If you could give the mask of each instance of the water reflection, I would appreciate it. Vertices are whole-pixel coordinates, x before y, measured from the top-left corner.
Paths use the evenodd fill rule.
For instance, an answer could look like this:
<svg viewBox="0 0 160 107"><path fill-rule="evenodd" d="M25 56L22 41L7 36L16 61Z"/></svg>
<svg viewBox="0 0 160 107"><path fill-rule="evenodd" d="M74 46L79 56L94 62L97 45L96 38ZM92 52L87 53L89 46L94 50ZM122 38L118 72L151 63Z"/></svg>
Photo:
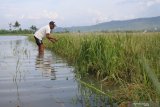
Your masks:
<svg viewBox="0 0 160 107"><path fill-rule="evenodd" d="M45 58L44 55L44 53L38 53L36 60L36 70L41 71L42 72L42 76L44 77L48 77L52 80L56 80L55 70L54 69L51 65L51 62L49 58Z"/></svg>
<svg viewBox="0 0 160 107"><path fill-rule="evenodd" d="M23 104L22 103L20 96L19 89L19 85L20 81L17 81L18 78L16 76L14 80L13 78L13 83L15 84L17 93L16 92L17 96L17 102L16 103L17 107L19 107ZM17 71L16 74L17 76Z"/></svg>
<svg viewBox="0 0 160 107"><path fill-rule="evenodd" d="M100 93L94 91L96 90L93 90L80 83L78 83L79 95L77 97L77 101L79 101L82 105L82 107L117 107L119 106L115 103L114 102L111 106L111 100L108 96L100 94Z"/></svg>
<svg viewBox="0 0 160 107"><path fill-rule="evenodd" d="M21 82L22 78L22 70L20 69L22 65L21 58L21 56L24 56L25 58L25 50L28 50L23 48L25 47L21 48L20 46L22 45L20 45L22 42L22 40L16 40L15 42L15 46L12 47L13 43L12 45L12 42L10 42L11 48L13 52L13 56L16 58L16 62L15 65L16 63L15 68L16 66L15 73L13 75L13 82L16 88L16 96L17 94L16 106L18 107L22 106L22 102L20 97L19 86Z"/></svg>
<svg viewBox="0 0 160 107"><path fill-rule="evenodd" d="M102 103L107 101L109 99L100 97L84 87L78 87L74 75L72 71L74 70L71 66L67 66L61 58L51 54L51 53L46 51L44 54L37 53L37 47L35 47L31 43L24 39L16 41L17 37L5 37L2 39L0 39L0 47L2 51L0 51L0 107L63 107L61 106L70 107L99 107L109 103ZM105 99L100 101L95 99L99 99ZM55 72L55 68L56 70L58 72ZM56 81L49 81L54 80Z"/></svg>

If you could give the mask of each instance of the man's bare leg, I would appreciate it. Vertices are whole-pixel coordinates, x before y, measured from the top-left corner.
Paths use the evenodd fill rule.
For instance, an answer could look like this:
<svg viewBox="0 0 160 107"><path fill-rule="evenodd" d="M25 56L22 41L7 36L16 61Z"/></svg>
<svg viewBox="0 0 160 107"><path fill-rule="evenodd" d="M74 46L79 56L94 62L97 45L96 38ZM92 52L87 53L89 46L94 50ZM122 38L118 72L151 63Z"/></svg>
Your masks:
<svg viewBox="0 0 160 107"><path fill-rule="evenodd" d="M39 46L39 54L44 54L44 46L45 45L41 44Z"/></svg>

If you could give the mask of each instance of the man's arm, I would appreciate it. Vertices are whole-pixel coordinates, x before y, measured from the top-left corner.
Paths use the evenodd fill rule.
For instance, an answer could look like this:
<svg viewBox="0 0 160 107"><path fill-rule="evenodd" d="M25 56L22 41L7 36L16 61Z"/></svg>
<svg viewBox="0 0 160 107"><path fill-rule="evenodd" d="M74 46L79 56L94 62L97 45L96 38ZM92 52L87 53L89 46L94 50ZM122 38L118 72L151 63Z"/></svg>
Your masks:
<svg viewBox="0 0 160 107"><path fill-rule="evenodd" d="M54 37L51 37L49 33L46 34L47 39L51 41L52 42L56 42L58 40Z"/></svg>

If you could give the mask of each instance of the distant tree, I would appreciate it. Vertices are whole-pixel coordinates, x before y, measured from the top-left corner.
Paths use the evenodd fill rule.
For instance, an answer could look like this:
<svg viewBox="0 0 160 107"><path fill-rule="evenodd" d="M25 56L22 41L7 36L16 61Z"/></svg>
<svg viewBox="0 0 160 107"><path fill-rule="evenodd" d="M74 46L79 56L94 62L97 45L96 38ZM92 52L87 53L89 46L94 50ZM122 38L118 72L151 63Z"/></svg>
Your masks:
<svg viewBox="0 0 160 107"><path fill-rule="evenodd" d="M15 29L20 27L20 24L17 20L13 26Z"/></svg>
<svg viewBox="0 0 160 107"><path fill-rule="evenodd" d="M64 30L64 33L69 33L70 32L66 27Z"/></svg>
<svg viewBox="0 0 160 107"><path fill-rule="evenodd" d="M38 28L34 25L33 25L29 28L34 32L36 32Z"/></svg>
<svg viewBox="0 0 160 107"><path fill-rule="evenodd" d="M78 30L78 34L79 33L82 31Z"/></svg>
<svg viewBox="0 0 160 107"><path fill-rule="evenodd" d="M12 23L9 23L9 29L11 32L12 28Z"/></svg>
<svg viewBox="0 0 160 107"><path fill-rule="evenodd" d="M22 30L20 27L19 29L20 33Z"/></svg>

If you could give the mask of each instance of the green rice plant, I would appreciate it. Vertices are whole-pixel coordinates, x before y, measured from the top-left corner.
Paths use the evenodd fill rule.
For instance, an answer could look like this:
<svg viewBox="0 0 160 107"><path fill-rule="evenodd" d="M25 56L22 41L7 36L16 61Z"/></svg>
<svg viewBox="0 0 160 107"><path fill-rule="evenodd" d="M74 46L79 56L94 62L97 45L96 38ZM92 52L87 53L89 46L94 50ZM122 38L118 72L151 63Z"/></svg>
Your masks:
<svg viewBox="0 0 160 107"><path fill-rule="evenodd" d="M156 75L153 71L149 66L147 63L146 59L143 57L144 58L140 59L140 63L141 63L143 67L145 72L153 84L153 85L157 91L157 92L159 95L160 97L160 83Z"/></svg>
<svg viewBox="0 0 160 107"><path fill-rule="evenodd" d="M112 81L117 85L117 89L115 92L120 92L122 96L123 94L132 92L126 98L118 96L123 99L126 100L132 100L136 99L147 100L152 100L159 99L158 95L156 95L156 89L152 90L153 86L152 84L154 80L150 79L146 71L146 67L152 68L152 72L156 75L158 82L160 79L160 56L159 58L160 52L160 33L158 32L140 33L142 32L121 32L113 33L115 32L107 33L96 32L92 33L59 33L54 35L59 39L57 43L53 43L46 41L44 43L47 48L53 51L57 54L64 58L75 67L75 71L80 79L86 77L93 77L97 79L97 81L101 81L105 82ZM143 61L140 63L141 56L145 57L147 61L147 65L143 66ZM130 86L132 91L126 91L130 89ZM141 95L140 98L136 96ZM131 95L131 98L128 97ZM115 95L119 95L117 94L115 93Z"/></svg>

